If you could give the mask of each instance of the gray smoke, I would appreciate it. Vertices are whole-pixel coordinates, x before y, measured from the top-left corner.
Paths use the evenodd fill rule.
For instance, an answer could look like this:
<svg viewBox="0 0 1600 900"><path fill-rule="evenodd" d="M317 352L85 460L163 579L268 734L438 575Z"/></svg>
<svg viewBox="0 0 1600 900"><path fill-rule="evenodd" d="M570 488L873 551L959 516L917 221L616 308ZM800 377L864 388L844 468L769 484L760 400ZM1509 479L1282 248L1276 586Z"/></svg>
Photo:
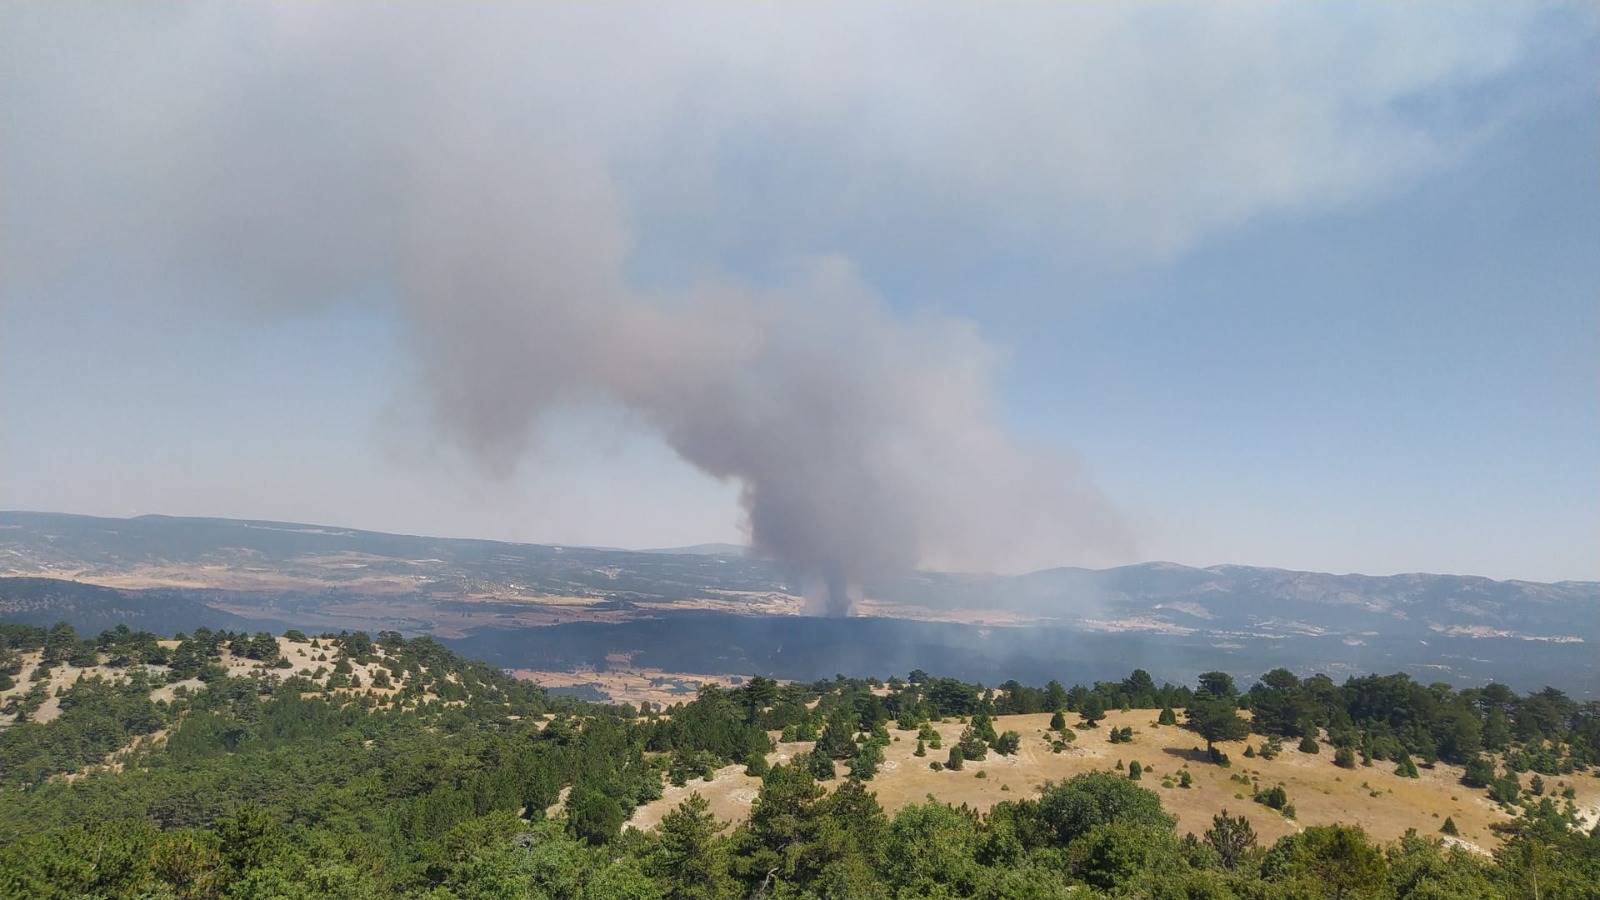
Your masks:
<svg viewBox="0 0 1600 900"><path fill-rule="evenodd" d="M596 402L618 404L658 431L682 458L705 472L740 484L752 544L820 584L828 612L847 612L851 588L864 578L929 563L967 568L1011 567L1120 549L1121 532L1105 504L1062 458L1030 452L1008 437L993 416L993 352L966 324L944 317L892 315L842 258L811 259L797 264L777 288L757 288L723 277L670 292L632 288L624 275L630 239L605 174L577 158L518 156L504 173L478 143L456 153L443 151L419 174L408 221L403 296L431 404L446 431L499 472L521 460L545 417L565 407Z"/></svg>
<svg viewBox="0 0 1600 900"><path fill-rule="evenodd" d="M692 197L703 172L640 164L630 149L657 135L683 95L661 96L648 64L673 43L640 44L635 70L593 53L594 36L610 33L603 10L578 23L555 10L434 18L424 11L220 4L177 10L86 7L12 16L1 42L0 101L16 126L0 148L31 167L13 187L50 186L48 210L0 242L0 262L16 294L79 287L242 302L276 312L345 302L394 306L414 353L421 398L442 433L502 477L526 459L545 425L568 410L601 404L622 410L658 433L689 465L739 485L751 542L823 592L828 611L845 613L864 579L921 566L994 570L1125 557L1127 538L1107 504L1064 454L1016 442L996 416L994 378L1000 357L964 320L890 309L843 254L800 251L756 284L708 262L696 278L643 280L630 270L642 237L634 202L640 172L650 173L659 229L663 180ZM720 99L758 118L765 101L735 94ZM680 88L697 84L697 63L679 61ZM644 9L617 16L644 33ZM693 202L668 211L697 216Z"/></svg>

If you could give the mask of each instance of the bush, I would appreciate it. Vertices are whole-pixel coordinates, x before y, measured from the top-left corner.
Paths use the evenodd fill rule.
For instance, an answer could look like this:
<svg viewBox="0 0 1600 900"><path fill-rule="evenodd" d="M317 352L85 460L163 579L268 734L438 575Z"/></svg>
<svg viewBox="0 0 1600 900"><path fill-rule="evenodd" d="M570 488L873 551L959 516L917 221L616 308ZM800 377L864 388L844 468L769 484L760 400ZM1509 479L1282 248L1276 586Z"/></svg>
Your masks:
<svg viewBox="0 0 1600 900"><path fill-rule="evenodd" d="M1177 722L1174 710L1169 706L1162 708L1158 717L1157 724L1163 726L1177 725Z"/></svg>
<svg viewBox="0 0 1600 900"><path fill-rule="evenodd" d="M955 746L950 749L945 768L956 771L962 770L964 763L964 755L960 746Z"/></svg>
<svg viewBox="0 0 1600 900"><path fill-rule="evenodd" d="M1178 785L1181 788L1187 789L1191 787L1192 783L1192 777L1188 769L1182 769L1179 774Z"/></svg>
<svg viewBox="0 0 1600 900"><path fill-rule="evenodd" d="M764 754L758 753L751 753L747 761L745 772L746 776L757 777L764 777L770 769L769 765Z"/></svg>
<svg viewBox="0 0 1600 900"><path fill-rule="evenodd" d="M1520 784L1515 774L1507 773L1492 782L1489 788L1489 797L1496 802L1504 804L1511 804L1516 802L1520 794Z"/></svg>
<svg viewBox="0 0 1600 900"><path fill-rule="evenodd" d="M1136 759L1128 766L1128 778L1132 781L1137 781L1141 780L1143 770L1141 765Z"/></svg>
<svg viewBox="0 0 1600 900"><path fill-rule="evenodd" d="M1419 773L1415 764L1408 755L1402 753L1395 771L1398 776L1409 778L1419 778Z"/></svg>
<svg viewBox="0 0 1600 900"><path fill-rule="evenodd" d="M1348 769L1354 769L1356 766L1356 759L1354 751L1351 747L1339 747L1335 752L1334 757L1334 762L1337 766Z"/></svg>
<svg viewBox="0 0 1600 900"><path fill-rule="evenodd" d="M1314 737L1307 733L1299 742L1298 749L1301 753L1315 754L1319 753L1320 748L1318 743Z"/></svg>
<svg viewBox="0 0 1600 900"><path fill-rule="evenodd" d="M927 751L924 741L919 739L913 754L916 757L926 757Z"/></svg>
<svg viewBox="0 0 1600 900"><path fill-rule="evenodd" d="M1279 784L1266 789L1257 789L1253 796L1254 801L1275 810L1283 811L1288 805L1288 799L1286 791L1283 785Z"/></svg>
<svg viewBox="0 0 1600 900"><path fill-rule="evenodd" d="M1014 755L1020 748L1021 738L1019 732L1012 730L1008 730L999 735L993 745L993 750L1002 755Z"/></svg>

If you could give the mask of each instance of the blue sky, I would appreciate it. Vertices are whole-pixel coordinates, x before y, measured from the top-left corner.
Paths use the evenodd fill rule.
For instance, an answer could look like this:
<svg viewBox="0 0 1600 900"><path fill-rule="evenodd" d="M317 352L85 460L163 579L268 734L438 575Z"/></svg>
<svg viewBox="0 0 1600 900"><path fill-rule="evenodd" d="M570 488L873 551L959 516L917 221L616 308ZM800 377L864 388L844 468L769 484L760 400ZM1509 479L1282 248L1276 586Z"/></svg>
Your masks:
<svg viewBox="0 0 1600 900"><path fill-rule="evenodd" d="M459 316L502 310L407 300L415 266L483 203L388 205L397 194L524 190L562 215L515 222L561 246L595 266L537 286L697 297L707 282L739 284L739 310L789 309L775 296L815 259L843 260L853 286L816 308L882 307L891 358L964 345L908 337L927 316L969 328L994 369L928 372L984 399L974 421L1021 447L1057 452L1114 514L1125 540L1093 542L1097 510L1027 557L1029 565L1162 559L1362 572L1445 571L1534 579L1600 578L1600 199L1597 17L1583 6L1335 6L1215 14L1200 7L993 10L818 7L801 22L712 14L661 24L636 7L596 13L440 23L422 12L380 26L371 11L198 6L157 17L80 7L0 16L0 192L0 507L126 515L149 512L289 519L428 533L629 547L746 539L742 465L681 436L679 408L605 375L539 402L560 370L519 367L517 347L483 349L484 373ZM968 503L985 525L1024 505L1005 483L980 495L894 482L911 519L956 515ZM435 157L398 151L489 126L495 133L444 181L426 174ZM438 407L459 388L528 425L507 436ZM852 365L847 381L874 390L901 370ZM923 563L951 559L930 549L966 533L922 533ZM547 55L530 63L523 52L551 31ZM521 253L478 237L470 252ZM438 106L433 91L474 101Z"/></svg>

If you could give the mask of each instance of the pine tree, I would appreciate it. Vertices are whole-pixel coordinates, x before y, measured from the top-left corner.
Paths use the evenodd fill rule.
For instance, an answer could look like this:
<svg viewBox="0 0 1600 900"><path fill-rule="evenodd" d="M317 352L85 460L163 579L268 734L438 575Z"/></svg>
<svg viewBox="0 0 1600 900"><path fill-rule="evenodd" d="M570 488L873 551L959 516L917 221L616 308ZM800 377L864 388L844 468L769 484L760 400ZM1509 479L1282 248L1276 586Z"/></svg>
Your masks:
<svg viewBox="0 0 1600 900"><path fill-rule="evenodd" d="M1137 781L1141 780L1143 769L1139 762L1136 760L1130 763L1128 769L1128 778L1133 781Z"/></svg>
<svg viewBox="0 0 1600 900"><path fill-rule="evenodd" d="M1257 844L1257 837L1247 818L1243 816L1230 816L1224 808L1219 814L1214 815L1212 827L1204 833L1204 842L1216 851L1224 867L1230 870L1236 868L1239 863Z"/></svg>
<svg viewBox="0 0 1600 900"><path fill-rule="evenodd" d="M1452 818L1447 816L1440 830L1442 834L1453 836L1458 836L1459 832L1457 827Z"/></svg>
<svg viewBox="0 0 1600 900"><path fill-rule="evenodd" d="M1090 693L1085 698L1079 711L1080 716L1087 727L1094 728L1105 715L1106 710L1104 701L1098 693Z"/></svg>
<svg viewBox="0 0 1600 900"><path fill-rule="evenodd" d="M1408 754L1402 753L1396 769L1396 774L1402 777L1411 778L1420 778L1417 767Z"/></svg>
<svg viewBox="0 0 1600 900"><path fill-rule="evenodd" d="M957 747L961 752L963 759L976 761L986 759L988 743L981 735L974 726L969 725L963 732L958 742Z"/></svg>
<svg viewBox="0 0 1600 900"><path fill-rule="evenodd" d="M919 739L915 749L913 755L917 757L924 757L928 754L923 740Z"/></svg>
<svg viewBox="0 0 1600 900"><path fill-rule="evenodd" d="M806 769L815 780L824 781L834 779L836 772L833 759L826 754L813 751L806 755L807 759Z"/></svg>
<svg viewBox="0 0 1600 900"><path fill-rule="evenodd" d="M770 766L766 759L766 755L758 752L753 752L748 756L745 772L746 776L757 777L764 777L770 770Z"/></svg>
<svg viewBox="0 0 1600 900"><path fill-rule="evenodd" d="M675 898L712 898L733 896L738 888L729 874L724 843L717 837L722 825L710 811L708 801L696 792L666 815L661 821L653 854L647 860L647 871L668 885L668 896Z"/></svg>
<svg viewBox="0 0 1600 900"><path fill-rule="evenodd" d="M1008 730L999 735L992 745L994 750L1001 755L1007 756L1016 754L1020 750L1021 738L1019 733L1013 730Z"/></svg>
<svg viewBox="0 0 1600 900"><path fill-rule="evenodd" d="M821 754L831 759L846 759L855 755L856 749L851 728L841 710L836 712L827 718L826 724L812 752Z"/></svg>

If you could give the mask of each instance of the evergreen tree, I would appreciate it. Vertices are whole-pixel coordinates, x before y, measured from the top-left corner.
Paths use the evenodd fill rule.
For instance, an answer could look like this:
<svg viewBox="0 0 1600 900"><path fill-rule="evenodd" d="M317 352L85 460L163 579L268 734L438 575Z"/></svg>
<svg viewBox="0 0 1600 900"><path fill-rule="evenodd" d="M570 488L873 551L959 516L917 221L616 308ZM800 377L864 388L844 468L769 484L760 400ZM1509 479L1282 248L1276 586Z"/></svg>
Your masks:
<svg viewBox="0 0 1600 900"><path fill-rule="evenodd" d="M867 741L862 744L857 753L850 761L850 774L852 779L864 781L874 777L883 759L883 753L880 745L872 741Z"/></svg>
<svg viewBox="0 0 1600 900"><path fill-rule="evenodd" d="M1417 767L1410 757L1410 756L1402 752L1400 759L1395 770L1397 775L1408 778L1416 778L1420 777Z"/></svg>
<svg viewBox="0 0 1600 900"><path fill-rule="evenodd" d="M763 777L769 772L770 766L764 753L754 752L747 757L745 775L755 777Z"/></svg>
<svg viewBox="0 0 1600 900"><path fill-rule="evenodd" d="M724 843L717 837L721 826L709 809L709 802L696 792L663 817L657 830L654 848L647 858L646 870L666 886L666 896L675 900L714 900L738 896L738 887L729 873Z"/></svg>
<svg viewBox="0 0 1600 900"><path fill-rule="evenodd" d="M1106 709L1104 699L1097 693L1090 693L1085 697L1079 710L1080 717L1087 727L1092 728L1096 727L1099 721L1105 717Z"/></svg>
<svg viewBox="0 0 1600 900"><path fill-rule="evenodd" d="M851 727L842 711L835 711L827 720L823 730L812 751L833 760L850 758L855 755L856 748Z"/></svg>
<svg viewBox="0 0 1600 900"><path fill-rule="evenodd" d="M962 733L955 749L960 749L963 760L979 761L985 759L987 755L988 743L973 726L969 725Z"/></svg>
<svg viewBox="0 0 1600 900"><path fill-rule="evenodd" d="M1004 756L1014 755L1019 751L1021 742L1020 734L1013 730L1008 730L999 735L993 745L993 749L998 753Z"/></svg>
<svg viewBox="0 0 1600 900"><path fill-rule="evenodd" d="M831 757L824 753L813 751L805 755L805 768L812 777L819 781L825 781L833 779L836 775L836 771L834 761Z"/></svg>
<svg viewBox="0 0 1600 900"><path fill-rule="evenodd" d="M1198 696L1187 709L1188 727L1197 732L1206 740L1208 751L1214 751L1214 742L1240 740L1248 734L1248 723L1239 717L1236 704L1230 699Z"/></svg>
<svg viewBox="0 0 1600 900"><path fill-rule="evenodd" d="M1230 870L1235 869L1248 853L1257 846L1257 837L1247 818L1243 816L1230 816L1224 809L1213 817L1212 827L1206 831L1203 837L1206 844L1216 851L1224 867Z"/></svg>

